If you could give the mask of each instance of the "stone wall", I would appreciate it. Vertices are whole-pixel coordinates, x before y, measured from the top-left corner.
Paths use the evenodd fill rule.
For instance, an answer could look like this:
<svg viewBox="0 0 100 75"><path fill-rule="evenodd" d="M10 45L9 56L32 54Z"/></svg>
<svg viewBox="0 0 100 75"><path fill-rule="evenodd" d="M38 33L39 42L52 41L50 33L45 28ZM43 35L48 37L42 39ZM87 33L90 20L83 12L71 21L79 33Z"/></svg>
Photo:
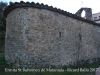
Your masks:
<svg viewBox="0 0 100 75"><path fill-rule="evenodd" d="M60 66L72 64L78 60L84 59L84 60L93 58L100 57L100 34L100 27L90 23L86 22L73 18L69 17L51 10L35 8L36 7L20 7L14 9L8 13L7 18L6 34L5 51L5 57L8 62L18 66L25 67L33 68L48 67L48 65L52 65L57 67Z"/></svg>
<svg viewBox="0 0 100 75"><path fill-rule="evenodd" d="M90 8L81 8L75 13L76 15L81 17L81 15L84 9L85 12L85 16L83 17L89 20L92 20L92 9Z"/></svg>

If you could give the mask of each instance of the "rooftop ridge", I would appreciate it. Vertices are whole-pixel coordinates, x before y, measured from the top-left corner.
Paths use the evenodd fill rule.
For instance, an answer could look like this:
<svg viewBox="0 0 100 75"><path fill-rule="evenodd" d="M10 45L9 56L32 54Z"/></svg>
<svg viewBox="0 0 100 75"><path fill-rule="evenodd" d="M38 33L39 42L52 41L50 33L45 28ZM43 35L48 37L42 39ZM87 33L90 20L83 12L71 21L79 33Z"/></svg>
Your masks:
<svg viewBox="0 0 100 75"><path fill-rule="evenodd" d="M100 12L96 12L98 13L95 13L92 15L99 14Z"/></svg>
<svg viewBox="0 0 100 75"><path fill-rule="evenodd" d="M6 18L8 14L8 13L16 8L23 7L33 7L41 9L45 9L57 12L66 16L79 20L92 24L100 27L100 24L94 23L96 22L86 19L85 19L81 17L66 11L59 9L55 7L55 8L52 6L44 5L42 2L41 4L32 2L31 3L29 2L25 2L22 1L18 2L14 2L16 3L10 2L10 6L9 4L8 7L6 7L3 13Z"/></svg>

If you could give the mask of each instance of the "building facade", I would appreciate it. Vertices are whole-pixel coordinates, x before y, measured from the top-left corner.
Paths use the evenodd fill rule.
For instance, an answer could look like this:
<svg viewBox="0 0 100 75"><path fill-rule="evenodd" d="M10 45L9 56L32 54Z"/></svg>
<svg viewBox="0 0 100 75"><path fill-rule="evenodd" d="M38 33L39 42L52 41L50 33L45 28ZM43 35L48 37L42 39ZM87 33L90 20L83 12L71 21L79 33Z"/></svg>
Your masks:
<svg viewBox="0 0 100 75"><path fill-rule="evenodd" d="M65 65L68 66L77 63L77 61L86 60L90 59L91 60L94 58L100 58L100 24L98 24L93 21L86 19L80 17L65 11L51 7L46 5L40 4L35 4L34 2L30 3L25 3L21 1L20 3L12 3L4 10L4 14L7 19L6 31L5 44L5 58L8 63L13 65L14 67L27 68L43 68L51 66L58 68L59 68Z"/></svg>
<svg viewBox="0 0 100 75"><path fill-rule="evenodd" d="M94 20L96 23L100 23L100 12L98 13L96 13L92 15L93 22Z"/></svg>

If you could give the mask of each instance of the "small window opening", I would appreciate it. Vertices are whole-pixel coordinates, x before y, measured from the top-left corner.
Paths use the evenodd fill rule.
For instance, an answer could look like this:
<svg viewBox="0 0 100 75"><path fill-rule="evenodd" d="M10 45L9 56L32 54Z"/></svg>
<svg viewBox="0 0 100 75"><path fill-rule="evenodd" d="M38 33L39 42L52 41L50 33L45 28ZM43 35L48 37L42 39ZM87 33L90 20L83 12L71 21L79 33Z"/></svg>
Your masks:
<svg viewBox="0 0 100 75"><path fill-rule="evenodd" d="M86 19L86 14L85 16L86 13L83 9L81 16L81 17Z"/></svg>
<svg viewBox="0 0 100 75"><path fill-rule="evenodd" d="M97 17L94 17L94 21L97 20Z"/></svg>
<svg viewBox="0 0 100 75"><path fill-rule="evenodd" d="M59 32L59 38L61 38L61 32Z"/></svg>

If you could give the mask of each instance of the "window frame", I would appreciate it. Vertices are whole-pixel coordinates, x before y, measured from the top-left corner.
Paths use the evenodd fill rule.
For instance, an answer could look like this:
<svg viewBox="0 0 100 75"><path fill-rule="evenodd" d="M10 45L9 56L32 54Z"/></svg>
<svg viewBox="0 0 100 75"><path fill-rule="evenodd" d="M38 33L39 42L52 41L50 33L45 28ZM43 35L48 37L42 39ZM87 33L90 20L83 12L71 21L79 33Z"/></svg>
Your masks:
<svg viewBox="0 0 100 75"><path fill-rule="evenodd" d="M94 17L94 21L97 20L97 17Z"/></svg>

